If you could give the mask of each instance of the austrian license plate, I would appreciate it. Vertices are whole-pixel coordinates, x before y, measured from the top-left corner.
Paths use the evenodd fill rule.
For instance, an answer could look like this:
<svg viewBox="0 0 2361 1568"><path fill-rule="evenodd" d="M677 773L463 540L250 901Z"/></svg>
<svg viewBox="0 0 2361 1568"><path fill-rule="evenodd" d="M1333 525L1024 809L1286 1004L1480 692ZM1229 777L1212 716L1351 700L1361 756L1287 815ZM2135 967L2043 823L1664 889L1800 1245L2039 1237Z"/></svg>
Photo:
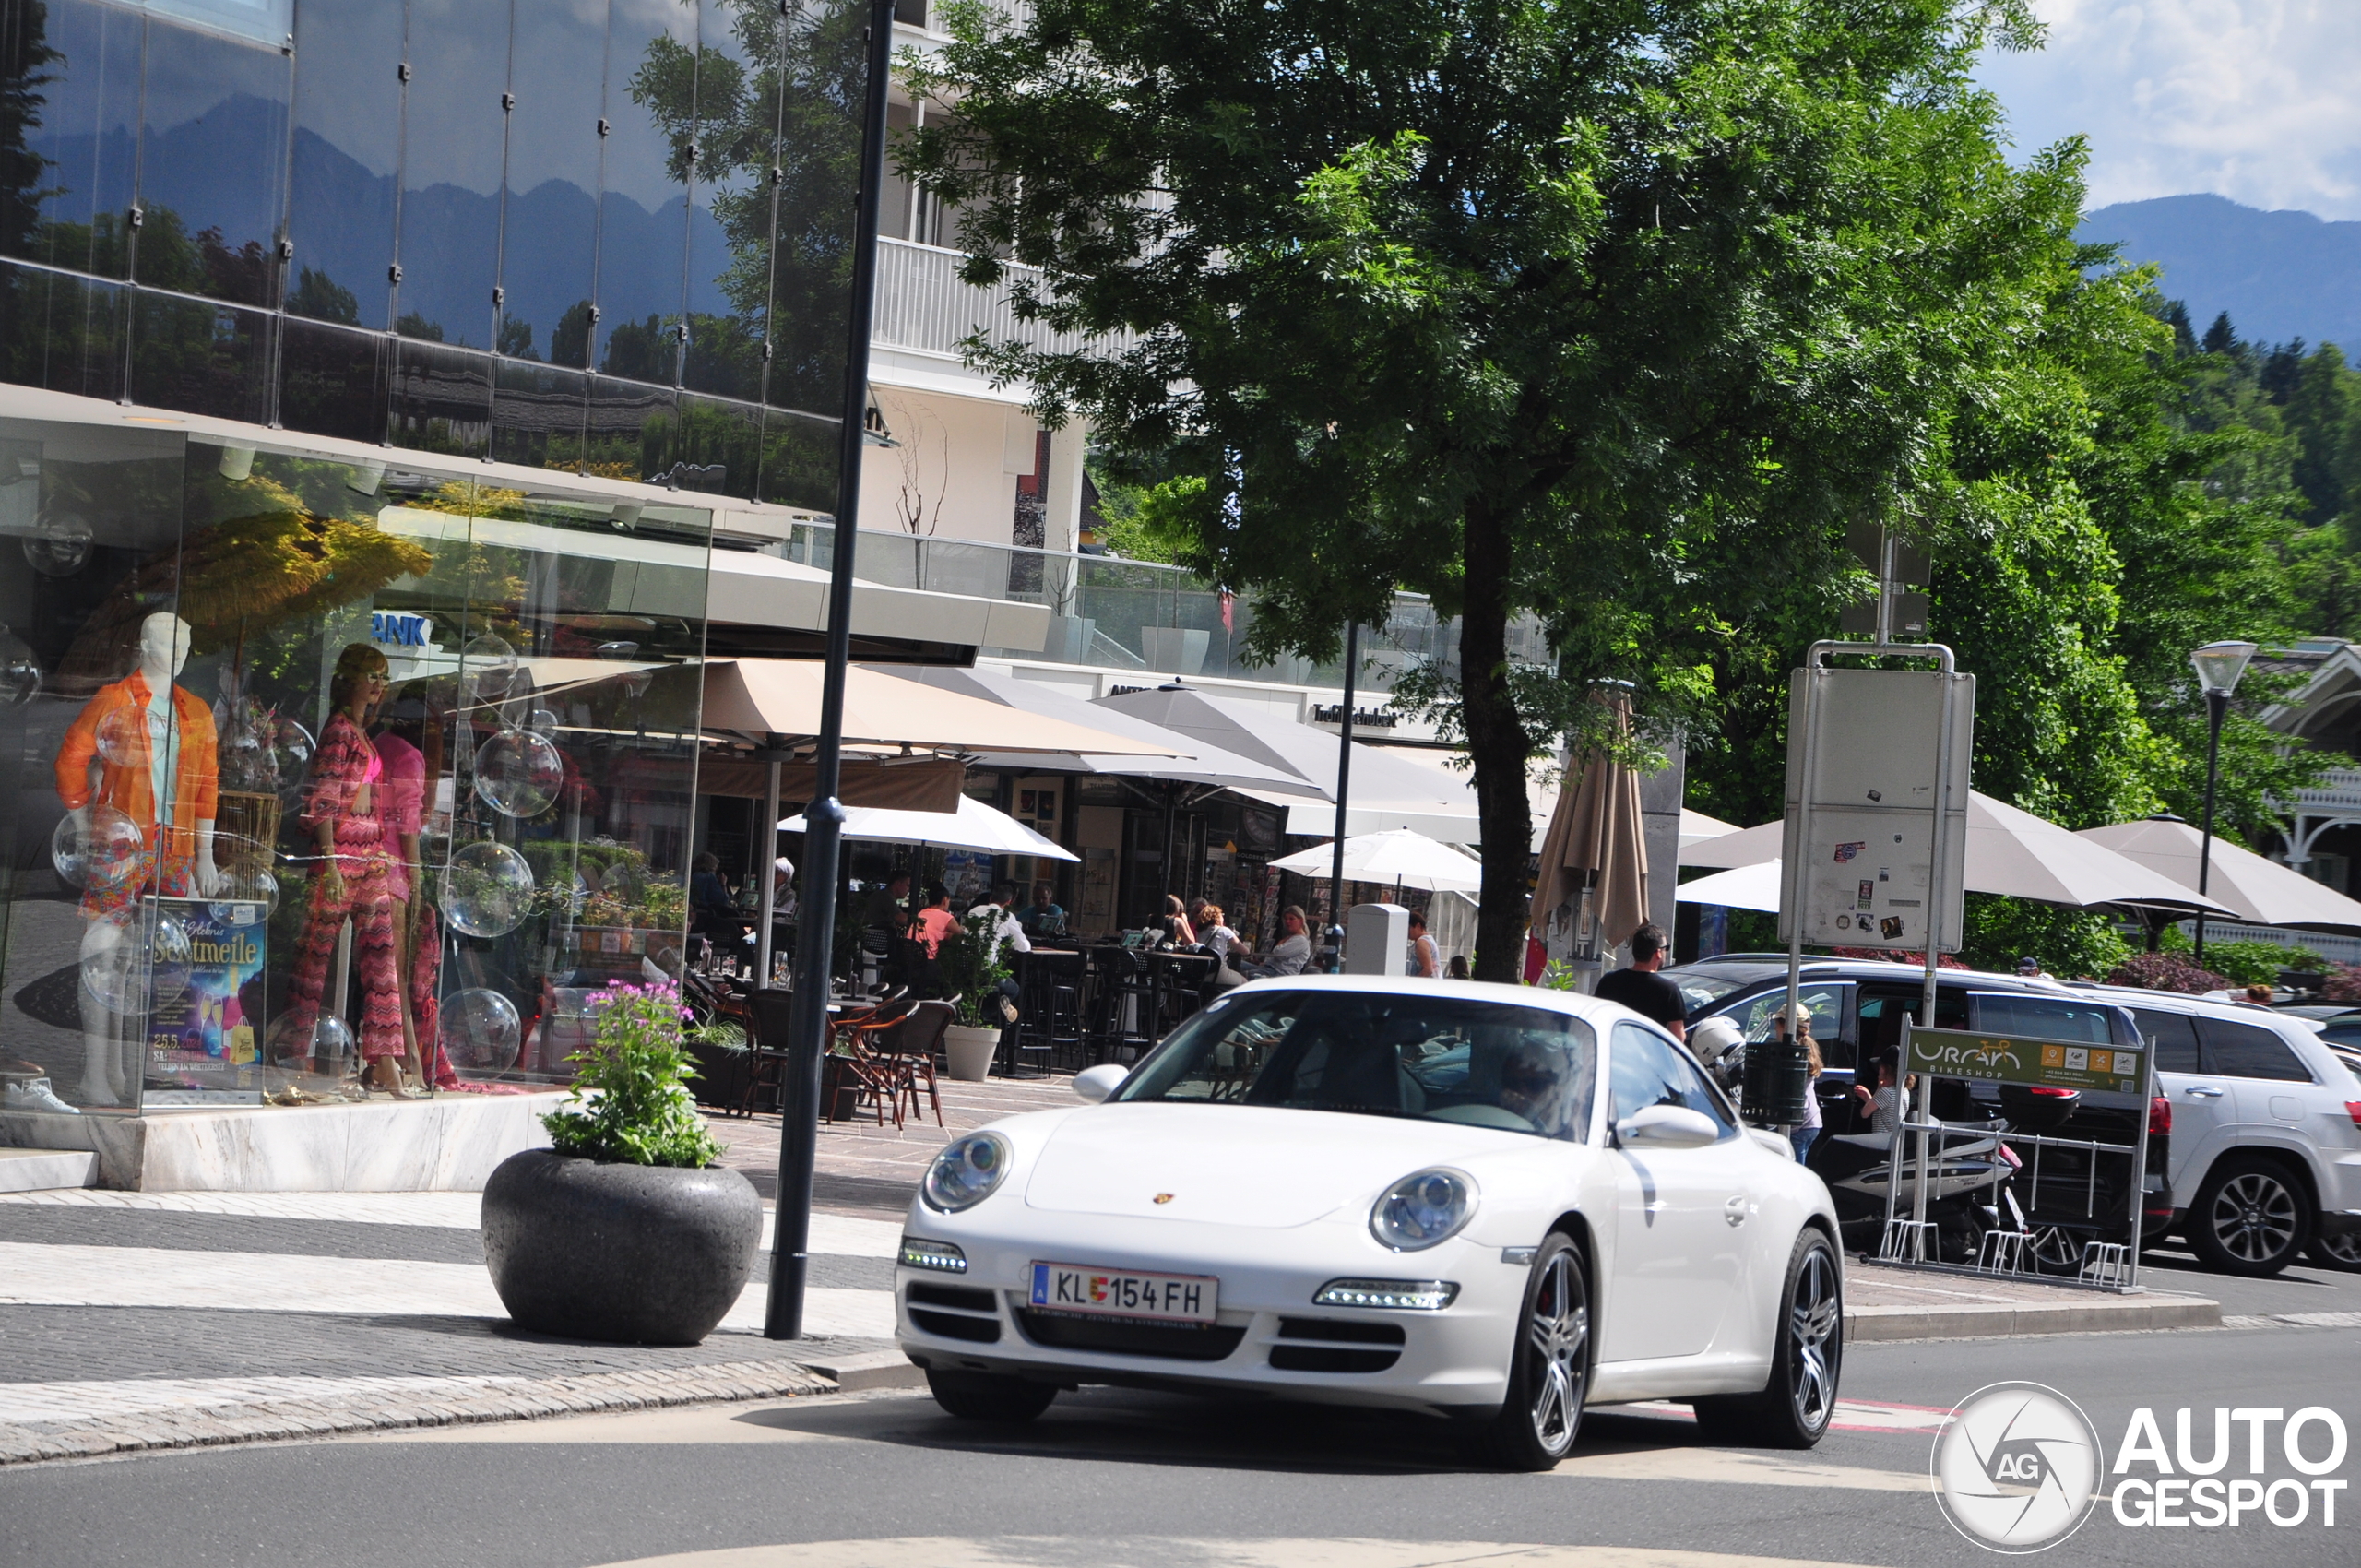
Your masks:
<svg viewBox="0 0 2361 1568"><path fill-rule="evenodd" d="M1032 1265L1030 1301L1032 1306L1056 1312L1159 1321L1211 1324L1216 1317L1217 1277L1101 1269L1089 1266L1036 1261Z"/></svg>

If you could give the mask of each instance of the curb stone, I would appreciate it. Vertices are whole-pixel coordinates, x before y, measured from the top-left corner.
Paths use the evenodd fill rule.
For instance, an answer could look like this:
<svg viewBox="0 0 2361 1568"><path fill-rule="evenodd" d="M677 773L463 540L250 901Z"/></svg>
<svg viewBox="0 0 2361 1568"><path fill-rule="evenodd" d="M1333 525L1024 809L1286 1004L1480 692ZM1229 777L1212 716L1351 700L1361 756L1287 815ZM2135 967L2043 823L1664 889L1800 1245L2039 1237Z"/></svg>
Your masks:
<svg viewBox="0 0 2361 1568"><path fill-rule="evenodd" d="M833 1393L866 1387L896 1386L882 1354L840 1358L838 1366L857 1383L846 1384L819 1369L777 1360L716 1364L655 1378L642 1372L595 1373L564 1378L507 1380L479 1394L456 1397L439 1388L429 1404L398 1390L374 1391L326 1404L300 1399L198 1408L191 1410L22 1424L0 1423L0 1465L380 1431L401 1430Z"/></svg>
<svg viewBox="0 0 2361 1568"><path fill-rule="evenodd" d="M1953 1339L2218 1327L2224 1323L2219 1304L2212 1300L2186 1297L2105 1298L2079 1301L1929 1306L1902 1305L1847 1308L1844 1315L1846 1343L1870 1343L1906 1340Z"/></svg>

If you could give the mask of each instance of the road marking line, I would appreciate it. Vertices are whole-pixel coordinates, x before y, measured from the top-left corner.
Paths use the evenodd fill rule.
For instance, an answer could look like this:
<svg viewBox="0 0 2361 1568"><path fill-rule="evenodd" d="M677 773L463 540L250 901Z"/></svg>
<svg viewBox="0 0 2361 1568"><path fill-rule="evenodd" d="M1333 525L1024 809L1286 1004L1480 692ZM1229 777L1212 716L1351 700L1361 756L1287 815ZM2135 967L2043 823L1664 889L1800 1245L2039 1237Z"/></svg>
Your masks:
<svg viewBox="0 0 2361 1568"><path fill-rule="evenodd" d="M1948 1423L1951 1412L1934 1408L1880 1402L1839 1399L1832 1424L1833 1430L1862 1431L1934 1431ZM1689 1405L1669 1401L1639 1402L1624 1408L1690 1420L1694 1416Z"/></svg>

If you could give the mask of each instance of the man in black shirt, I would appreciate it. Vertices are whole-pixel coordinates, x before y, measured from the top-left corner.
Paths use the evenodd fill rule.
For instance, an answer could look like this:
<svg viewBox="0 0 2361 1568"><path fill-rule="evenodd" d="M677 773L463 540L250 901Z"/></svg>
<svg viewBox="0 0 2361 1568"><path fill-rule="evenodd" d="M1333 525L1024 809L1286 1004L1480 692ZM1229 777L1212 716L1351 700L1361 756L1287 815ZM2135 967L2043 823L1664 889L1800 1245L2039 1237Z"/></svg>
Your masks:
<svg viewBox="0 0 2361 1568"><path fill-rule="evenodd" d="M1631 966L1602 977L1595 995L1623 1005L1665 1027L1676 1039L1685 1040L1685 1003L1678 985L1655 972L1662 967L1667 938L1662 928L1650 922L1640 927L1631 939Z"/></svg>

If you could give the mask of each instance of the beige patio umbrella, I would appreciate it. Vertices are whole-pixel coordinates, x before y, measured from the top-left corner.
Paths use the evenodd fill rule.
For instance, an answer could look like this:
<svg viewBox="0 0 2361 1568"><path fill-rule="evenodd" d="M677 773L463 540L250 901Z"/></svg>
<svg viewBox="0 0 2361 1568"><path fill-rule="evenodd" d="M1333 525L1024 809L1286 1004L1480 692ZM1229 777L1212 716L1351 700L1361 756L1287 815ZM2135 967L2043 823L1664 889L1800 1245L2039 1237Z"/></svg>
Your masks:
<svg viewBox="0 0 2361 1568"><path fill-rule="evenodd" d="M2225 908L2164 873L2023 810L1977 792L1970 792L1964 883L1965 890L2078 908L2121 904L2225 913ZM1738 869L1776 862L1782 855L1784 824L1774 822L1687 846L1679 853L1683 866ZM1704 901L1691 896L1685 884L1681 895L1686 901Z"/></svg>
<svg viewBox="0 0 2361 1568"><path fill-rule="evenodd" d="M1580 942L1585 908L1596 925L1600 956L1623 944L1645 921L1648 870L1638 775L1610 755L1596 750L1586 752L1560 791L1543 842L1529 920L1536 935L1547 933L1562 905ZM1629 734L1629 701L1619 695L1612 700L1612 723L1618 734Z"/></svg>
<svg viewBox="0 0 2361 1568"><path fill-rule="evenodd" d="M2223 840L2217 834L2212 847L2207 888L2210 897L2244 922L2272 926L2361 930L2361 903L2277 862ZM2198 827L2177 817L2161 816L2084 830L2076 836L2106 847L2192 890L2198 884L2201 836Z"/></svg>

